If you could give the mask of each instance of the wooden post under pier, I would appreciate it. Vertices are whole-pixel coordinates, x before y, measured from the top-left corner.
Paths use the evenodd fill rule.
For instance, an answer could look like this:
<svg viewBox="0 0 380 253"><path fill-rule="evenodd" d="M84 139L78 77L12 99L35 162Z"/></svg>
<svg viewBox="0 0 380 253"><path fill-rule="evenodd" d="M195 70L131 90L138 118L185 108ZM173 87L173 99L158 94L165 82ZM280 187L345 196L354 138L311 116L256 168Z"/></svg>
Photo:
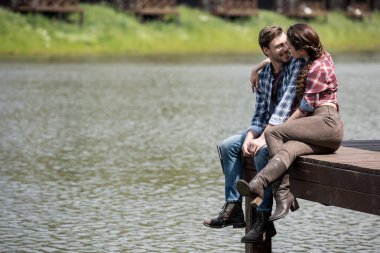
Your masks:
<svg viewBox="0 0 380 253"><path fill-rule="evenodd" d="M324 205L340 207L371 214L380 215L380 140L365 140L361 141L345 141L335 154L321 155L314 155L300 156L289 169L290 176L291 192L298 198L320 203ZM258 253L271 252L271 241L269 238L265 243L253 244L246 244L246 253ZM246 224L247 222L246 233L250 230L257 211L249 206L250 201L247 196L245 202ZM249 182L256 173L252 158L244 158L244 179Z"/></svg>

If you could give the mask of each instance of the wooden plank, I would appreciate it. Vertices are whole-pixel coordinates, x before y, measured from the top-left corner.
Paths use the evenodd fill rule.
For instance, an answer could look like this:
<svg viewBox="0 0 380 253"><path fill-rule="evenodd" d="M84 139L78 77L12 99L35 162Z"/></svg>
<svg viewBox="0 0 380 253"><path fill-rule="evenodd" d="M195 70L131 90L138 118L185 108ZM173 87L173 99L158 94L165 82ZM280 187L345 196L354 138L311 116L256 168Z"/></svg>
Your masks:
<svg viewBox="0 0 380 253"><path fill-rule="evenodd" d="M359 149L374 151L380 151L380 141L376 140L359 140L357 141L344 141L342 145L342 146L347 147L351 147Z"/></svg>
<svg viewBox="0 0 380 253"><path fill-rule="evenodd" d="M291 167L289 171L291 178L308 182L315 183L323 185L335 187L343 189L356 191L368 194L379 195L380 197L380 175L376 175L368 173L359 172L351 170L332 167L322 165L318 165L305 162L295 162Z"/></svg>
<svg viewBox="0 0 380 253"><path fill-rule="evenodd" d="M78 22L81 26L83 23L84 15L84 11L79 5L79 0L25 0L21 0L13 3L11 9L14 11L29 13L29 12L36 13L36 12L45 13L63 14L72 13L79 13L79 20Z"/></svg>
<svg viewBox="0 0 380 253"><path fill-rule="evenodd" d="M130 11L136 15L140 21L140 22L144 22L146 17L162 18L165 15L175 15L176 22L179 23L179 13L176 8L177 4L176 0L125 0L123 5L125 9Z"/></svg>
<svg viewBox="0 0 380 253"><path fill-rule="evenodd" d="M335 187L318 184L299 180L291 178L291 190L294 195L298 198L321 203L321 204L335 206L377 215L380 215L380 196L353 191L348 190Z"/></svg>
<svg viewBox="0 0 380 253"><path fill-rule="evenodd" d="M83 10L79 8L67 7L63 8L55 7L37 7L32 9L28 7L20 7L14 10L24 12L43 12L62 13L83 13Z"/></svg>
<svg viewBox="0 0 380 253"><path fill-rule="evenodd" d="M296 197L307 200L317 202L322 204L340 207L376 215L380 215L380 140L361 140L359 141L345 141L342 147L338 149L336 153L323 155L307 155L298 157L289 169L291 184L291 190ZM250 181L256 173L253 159L244 157L244 180ZM249 198L246 198L246 220L247 224L246 233L251 228L250 224L254 218L255 212L249 205ZM246 252L258 252L254 245L246 245Z"/></svg>
<svg viewBox="0 0 380 253"><path fill-rule="evenodd" d="M179 14L177 10L173 9L157 9L151 8L149 9L142 9L137 11L137 13L145 15L161 15L170 14L174 14L178 15Z"/></svg>
<svg viewBox="0 0 380 253"><path fill-rule="evenodd" d="M380 215L380 176L369 173L358 172L349 169L347 170L321 165L307 163L298 161L290 169L291 191L299 198L320 203L326 205L330 205L368 213ZM251 168L244 171L251 176L244 177L248 182L255 175L255 171ZM246 163L250 161L247 158Z"/></svg>
<svg viewBox="0 0 380 253"><path fill-rule="evenodd" d="M79 1L77 0L38 0L39 1L23 0L25 1L20 1L16 3L13 7L14 10L24 12L56 12L61 13L80 12L84 12L82 11L84 10L79 7Z"/></svg>
<svg viewBox="0 0 380 253"><path fill-rule="evenodd" d="M314 155L300 156L297 160L321 165L332 166L340 168L349 168L353 170L376 174L380 175L380 152L361 149L355 148L344 147L340 147L335 154L321 155Z"/></svg>

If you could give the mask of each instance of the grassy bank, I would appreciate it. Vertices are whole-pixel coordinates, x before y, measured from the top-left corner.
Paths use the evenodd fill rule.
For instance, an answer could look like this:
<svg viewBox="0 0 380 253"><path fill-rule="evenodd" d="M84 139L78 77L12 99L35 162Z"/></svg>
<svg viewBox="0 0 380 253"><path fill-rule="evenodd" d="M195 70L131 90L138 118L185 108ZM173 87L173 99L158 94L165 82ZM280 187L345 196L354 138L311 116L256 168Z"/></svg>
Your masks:
<svg viewBox="0 0 380 253"><path fill-rule="evenodd" d="M0 9L0 56L50 56L117 55L146 54L150 55L159 54L218 53L243 53L248 52L255 53L260 52L257 42L258 31L264 26L277 23L285 28L297 21L272 12L261 10L259 15L243 22L228 22L213 16L208 13L180 6L180 24L156 22L140 24L132 15L116 11L109 7L104 6L82 5L85 10L84 26L80 27L75 23L78 17L74 14L68 18L73 22L64 22L50 19L40 15L23 15ZM356 22L346 18L341 12L329 13L328 22L324 23L322 18L309 22L319 33L326 49L336 52L380 50L380 13L374 13L371 20Z"/></svg>

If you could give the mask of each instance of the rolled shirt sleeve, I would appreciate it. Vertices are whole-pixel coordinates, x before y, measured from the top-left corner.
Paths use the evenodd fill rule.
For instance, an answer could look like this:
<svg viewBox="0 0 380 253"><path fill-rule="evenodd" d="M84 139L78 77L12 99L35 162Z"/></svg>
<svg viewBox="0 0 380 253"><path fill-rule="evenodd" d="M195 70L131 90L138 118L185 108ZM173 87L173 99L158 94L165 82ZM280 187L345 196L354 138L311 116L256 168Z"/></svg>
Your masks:
<svg viewBox="0 0 380 253"><path fill-rule="evenodd" d="M269 109L268 111L269 106L267 96L268 89L265 84L266 83L268 82L270 77L266 74L268 70L268 66L260 73L259 78L262 86L259 87L256 92L256 97L255 110L253 116L251 120L251 123L247 130L247 131L252 130L256 132L256 133L260 135L263 131L267 123L269 116Z"/></svg>
<svg viewBox="0 0 380 253"><path fill-rule="evenodd" d="M311 113L315 111L315 108L314 107L310 105L308 101L311 101L310 97L309 95L309 99L305 99L307 98L304 96L301 101L299 107L300 110L304 112L307 112Z"/></svg>
<svg viewBox="0 0 380 253"><path fill-rule="evenodd" d="M337 81L336 78L333 64L329 57L325 55L319 59L313 62L305 81L305 90L301 101L299 107L300 111L312 113L321 103L326 102L336 102Z"/></svg>

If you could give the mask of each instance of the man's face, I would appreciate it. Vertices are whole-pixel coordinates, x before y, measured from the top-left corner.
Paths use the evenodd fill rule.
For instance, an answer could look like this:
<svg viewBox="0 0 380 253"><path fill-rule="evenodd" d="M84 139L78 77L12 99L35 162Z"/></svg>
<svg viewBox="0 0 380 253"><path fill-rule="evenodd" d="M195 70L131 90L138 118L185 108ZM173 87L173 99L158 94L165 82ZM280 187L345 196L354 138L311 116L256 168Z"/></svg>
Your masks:
<svg viewBox="0 0 380 253"><path fill-rule="evenodd" d="M266 53L269 58L270 58L271 62L275 61L279 63L287 63L291 59L291 55L289 49L286 42L287 42L287 38L285 33L282 33L281 35L274 39L273 39L269 45L269 48L264 48L264 53Z"/></svg>

